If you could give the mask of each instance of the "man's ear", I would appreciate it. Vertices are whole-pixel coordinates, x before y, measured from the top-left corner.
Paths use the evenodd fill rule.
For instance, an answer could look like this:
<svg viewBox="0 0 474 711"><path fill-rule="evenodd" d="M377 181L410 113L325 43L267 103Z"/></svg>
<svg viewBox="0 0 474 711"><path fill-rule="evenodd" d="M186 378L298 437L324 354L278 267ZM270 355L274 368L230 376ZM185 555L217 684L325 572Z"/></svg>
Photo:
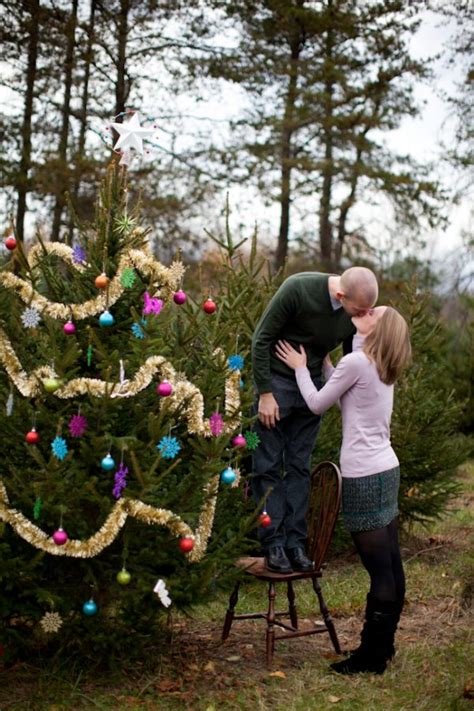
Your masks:
<svg viewBox="0 0 474 711"><path fill-rule="evenodd" d="M338 290L336 293L335 298L339 301L341 301L345 296L345 292Z"/></svg>

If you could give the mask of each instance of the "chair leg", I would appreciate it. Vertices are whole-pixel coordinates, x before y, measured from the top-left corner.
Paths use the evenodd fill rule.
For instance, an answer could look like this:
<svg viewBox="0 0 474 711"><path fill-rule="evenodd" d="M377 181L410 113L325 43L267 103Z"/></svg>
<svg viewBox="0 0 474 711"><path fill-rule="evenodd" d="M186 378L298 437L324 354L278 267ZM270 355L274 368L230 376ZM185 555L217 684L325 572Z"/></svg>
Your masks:
<svg viewBox="0 0 474 711"><path fill-rule="evenodd" d="M275 638L274 624L275 620L275 599L276 595L274 582L270 582L268 591L269 603L267 618L266 648L267 667L271 668L272 661L274 652Z"/></svg>
<svg viewBox="0 0 474 711"><path fill-rule="evenodd" d="M229 635L232 624L234 617L234 613L238 598L239 589L240 585L240 581L238 581L235 586L230 596L229 601L229 606L226 615L222 632L222 641L225 641Z"/></svg>
<svg viewBox="0 0 474 711"><path fill-rule="evenodd" d="M289 606L289 613L292 627L296 629L298 628L297 610L295 604L295 595L292 583L291 581L288 581L287 586L287 590Z"/></svg>
<svg viewBox="0 0 474 711"><path fill-rule="evenodd" d="M334 624L323 597L320 585L317 578L313 576L312 580L313 588L318 598L320 609L327 629L331 639L332 643L337 654L341 654L341 650Z"/></svg>

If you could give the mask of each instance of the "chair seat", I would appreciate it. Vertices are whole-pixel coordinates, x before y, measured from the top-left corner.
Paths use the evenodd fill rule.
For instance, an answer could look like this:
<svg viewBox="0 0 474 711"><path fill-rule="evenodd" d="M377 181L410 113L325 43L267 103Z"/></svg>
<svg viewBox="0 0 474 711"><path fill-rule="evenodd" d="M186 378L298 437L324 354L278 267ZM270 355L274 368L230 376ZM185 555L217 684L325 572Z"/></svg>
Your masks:
<svg viewBox="0 0 474 711"><path fill-rule="evenodd" d="M259 579L269 581L291 581L319 577L323 576L321 570L305 572L280 573L271 571L267 569L264 557L242 557L236 562L236 566L243 568L245 573L253 576Z"/></svg>

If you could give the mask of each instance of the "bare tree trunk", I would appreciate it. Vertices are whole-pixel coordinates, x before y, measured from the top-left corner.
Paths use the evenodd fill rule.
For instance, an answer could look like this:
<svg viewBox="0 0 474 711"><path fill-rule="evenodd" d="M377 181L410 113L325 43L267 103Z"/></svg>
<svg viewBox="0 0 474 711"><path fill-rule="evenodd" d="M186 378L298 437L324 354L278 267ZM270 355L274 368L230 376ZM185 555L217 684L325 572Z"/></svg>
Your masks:
<svg viewBox="0 0 474 711"><path fill-rule="evenodd" d="M331 218L333 173L333 129L332 125L333 113L333 103L334 81L332 77L333 47L333 30L329 28L327 32L325 46L325 59L327 63L326 71L328 78L325 83L324 116L324 144L325 148L324 165L322 170L323 182L320 203L320 214L319 235L321 258L324 266L329 270L333 268L332 253L332 242L333 238ZM328 7L332 8L332 0L328 0Z"/></svg>
<svg viewBox="0 0 474 711"><path fill-rule="evenodd" d="M58 164L62 168L61 173L58 177L58 184L63 186L56 195L56 200L53 215L53 222L51 236L53 241L57 241L60 236L61 219L65 204L65 194L67 190L68 179L67 152L69 128L71 94L74 62L75 38L77 15L78 0L73 0L72 5L71 13L66 26L67 45L66 49L65 68L64 87L65 85L62 113L62 121L58 151Z"/></svg>
<svg viewBox="0 0 474 711"><path fill-rule="evenodd" d="M127 79L126 67L127 57L127 47L129 26L128 25L128 17L130 9L130 0L120 0L120 10L117 20L117 76L115 86L115 114L117 115L125 111L127 101L130 89Z"/></svg>
<svg viewBox="0 0 474 711"><path fill-rule="evenodd" d="M298 70L298 62L302 47L301 39L298 35L291 47L291 65L281 139L281 183L280 202L281 210L279 232L274 265L276 271L284 265L288 253L291 195L292 149L292 138L294 130L294 112L297 94Z"/></svg>
<svg viewBox="0 0 474 711"><path fill-rule="evenodd" d="M24 220L26 212L26 199L29 188L29 172L31 168L31 146L34 88L36 78L38 46L40 6L39 0L30 0L25 4L30 14L30 18L27 24L29 40L26 76L26 86L22 130L22 145L18 179L17 180L17 200L16 233L19 240L24 241Z"/></svg>
<svg viewBox="0 0 474 711"><path fill-rule="evenodd" d="M80 128L75 160L75 167L76 173L72 195L72 201L76 210L80 190L81 180L81 168L84 157L86 138L88 108L89 94L89 87L91 64L93 57L93 49L97 0L91 0L90 7L90 13L87 28L87 42L84 54L84 75L82 92L81 107L79 115ZM71 217L69 228L69 242L72 242L74 225Z"/></svg>

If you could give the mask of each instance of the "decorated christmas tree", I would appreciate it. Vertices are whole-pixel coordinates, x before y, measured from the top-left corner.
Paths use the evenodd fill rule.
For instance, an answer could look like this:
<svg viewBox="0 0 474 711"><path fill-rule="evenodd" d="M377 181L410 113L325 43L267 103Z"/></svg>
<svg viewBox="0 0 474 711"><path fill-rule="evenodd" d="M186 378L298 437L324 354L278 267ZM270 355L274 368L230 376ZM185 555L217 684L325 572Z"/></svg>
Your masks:
<svg viewBox="0 0 474 711"><path fill-rule="evenodd" d="M239 462L256 444L245 415L250 412L251 389L248 368L248 345L255 318L248 316L247 332L240 345L234 318L253 283L244 269L241 285L236 271L224 290L192 294L184 292L184 268L179 259L166 267L154 259L136 209L129 209L125 168L112 165L101 192L94 225L81 228L79 241L72 246L42 241L40 234L29 252L11 236L6 245L11 254L0 272L0 384L2 436L0 479L0 601L1 643L7 657L18 647L49 645L87 648L91 654L133 632L149 635L161 611L177 609L205 598L232 572L235 558L248 544L247 534L258 513L239 484ZM226 249L229 270L236 253L230 241Z"/></svg>

